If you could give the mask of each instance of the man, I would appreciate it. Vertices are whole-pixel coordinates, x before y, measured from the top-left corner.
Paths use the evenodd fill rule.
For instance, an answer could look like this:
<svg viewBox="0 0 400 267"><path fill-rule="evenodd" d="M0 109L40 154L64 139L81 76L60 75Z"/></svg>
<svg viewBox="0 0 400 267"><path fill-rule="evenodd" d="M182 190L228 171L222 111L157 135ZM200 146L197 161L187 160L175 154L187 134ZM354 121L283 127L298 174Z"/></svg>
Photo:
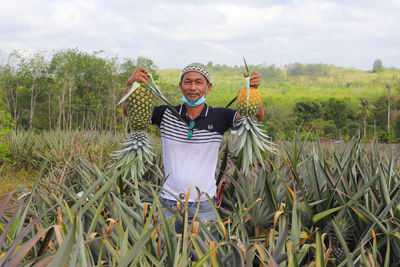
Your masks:
<svg viewBox="0 0 400 267"><path fill-rule="evenodd" d="M165 190L162 194L163 202L169 205L175 206L177 198L184 200L189 189L194 186L189 196L190 208L195 211L197 207L196 201L200 200L200 209L197 217L203 221L210 221L216 218L211 206L208 202L205 193L214 198L217 188L215 180L215 174L218 158L219 147L224 132L231 128L240 117L237 111L227 108L215 108L208 106L205 102L206 95L210 92L212 85L209 72L206 66L200 63L193 63L183 68L179 85L183 95L181 100L185 103L174 107L189 126L185 125L166 105L156 106L153 112L152 123L160 127L161 133L163 152L164 168L167 179L164 185ZM137 68L126 84L129 88L134 81L148 83L147 70L143 68ZM260 77L257 72L253 72L250 79L250 86L257 88L260 83ZM265 115L261 103L256 118L261 121ZM123 108L125 116L127 111L124 104Z"/></svg>

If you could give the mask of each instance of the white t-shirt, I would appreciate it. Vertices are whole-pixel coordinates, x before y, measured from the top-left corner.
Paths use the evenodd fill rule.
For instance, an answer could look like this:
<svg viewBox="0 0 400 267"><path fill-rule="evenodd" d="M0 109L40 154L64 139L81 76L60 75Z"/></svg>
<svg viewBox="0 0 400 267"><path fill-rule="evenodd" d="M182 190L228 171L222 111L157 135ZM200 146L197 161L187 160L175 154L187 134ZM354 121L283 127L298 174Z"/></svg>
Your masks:
<svg viewBox="0 0 400 267"><path fill-rule="evenodd" d="M161 133L163 152L164 168L167 179L164 185L165 190L162 194L162 197L167 199L176 200L168 191L172 192L172 194L183 199L192 185L198 188L201 193L206 193L211 197L215 195L217 188L215 178L215 172L217 164L219 148L224 132L233 126L234 120L236 115L236 111L226 108L215 108L205 105L201 113L194 121L193 133L190 139L188 135L189 130L188 126L179 119L177 114L173 113L166 105L154 107L152 122L160 127ZM190 123L190 119L187 115L185 105L180 105L175 107L183 119ZM198 194L196 188L192 188L190 194L189 199L193 201L198 199ZM202 194L200 200L208 199Z"/></svg>

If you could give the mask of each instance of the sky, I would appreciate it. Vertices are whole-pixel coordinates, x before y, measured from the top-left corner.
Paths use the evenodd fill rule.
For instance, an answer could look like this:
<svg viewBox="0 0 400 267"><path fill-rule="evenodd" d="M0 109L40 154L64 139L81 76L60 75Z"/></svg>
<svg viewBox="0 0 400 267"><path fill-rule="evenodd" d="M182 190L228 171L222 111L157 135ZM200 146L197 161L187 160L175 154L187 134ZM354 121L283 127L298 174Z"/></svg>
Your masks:
<svg viewBox="0 0 400 267"><path fill-rule="evenodd" d="M107 1L83 0L0 0L0 53L4 59L14 48L29 53L74 48L91 53L102 49L104 57L117 56L122 59L143 56L152 59L159 68L182 68L190 62L201 62L206 64L211 60L214 64L241 65L243 56L249 64L275 64L278 68L293 63L317 63L332 64L343 67L370 70L375 59L381 59L385 67L400 67L400 0L339 0L335 1L315 0L242 0L238 1L212 0L195 1L179 0L111 0Z"/></svg>

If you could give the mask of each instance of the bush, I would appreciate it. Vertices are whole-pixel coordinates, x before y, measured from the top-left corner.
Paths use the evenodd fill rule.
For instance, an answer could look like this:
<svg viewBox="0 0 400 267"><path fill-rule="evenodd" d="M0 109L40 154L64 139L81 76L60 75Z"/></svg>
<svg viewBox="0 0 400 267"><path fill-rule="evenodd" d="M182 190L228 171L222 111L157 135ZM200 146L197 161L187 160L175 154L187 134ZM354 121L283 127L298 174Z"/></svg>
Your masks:
<svg viewBox="0 0 400 267"><path fill-rule="evenodd" d="M335 124L334 121L330 120L325 120L321 118L314 120L309 124L313 126L312 127L313 131L317 133L322 137L336 139L338 135L338 132Z"/></svg>
<svg viewBox="0 0 400 267"><path fill-rule="evenodd" d="M397 143L399 142L399 138L396 138L394 131L392 130L389 132L383 130L379 130L377 134L378 138L379 141L385 143Z"/></svg>
<svg viewBox="0 0 400 267"><path fill-rule="evenodd" d="M12 119L10 114L7 110L4 103L3 99L0 94L0 147L0 162L9 161L8 154L8 149L4 141L6 135L10 132L13 125Z"/></svg>
<svg viewBox="0 0 400 267"><path fill-rule="evenodd" d="M400 113L399 113L396 118L394 129L394 133L396 138L399 139L400 139Z"/></svg>
<svg viewBox="0 0 400 267"><path fill-rule="evenodd" d="M352 121L348 121L344 130L344 134L348 135L349 136L353 136L357 134L362 128L362 126L356 122Z"/></svg>
<svg viewBox="0 0 400 267"><path fill-rule="evenodd" d="M339 129L343 128L350 113L349 112L347 104L349 102L348 99L344 99L330 98L327 102L322 105L323 107L323 118L326 120L332 120L335 124L338 129Z"/></svg>
<svg viewBox="0 0 400 267"><path fill-rule="evenodd" d="M306 123L321 116L321 104L316 100L317 101L311 100L303 100L296 103L294 108L293 111L295 118L296 116L297 122L298 124L302 123Z"/></svg>

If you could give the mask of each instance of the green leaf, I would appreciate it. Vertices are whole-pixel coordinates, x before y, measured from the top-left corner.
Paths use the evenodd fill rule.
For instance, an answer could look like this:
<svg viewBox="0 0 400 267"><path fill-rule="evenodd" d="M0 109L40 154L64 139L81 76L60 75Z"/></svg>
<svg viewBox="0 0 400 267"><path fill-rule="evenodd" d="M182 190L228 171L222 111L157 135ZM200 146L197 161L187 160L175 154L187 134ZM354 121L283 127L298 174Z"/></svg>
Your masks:
<svg viewBox="0 0 400 267"><path fill-rule="evenodd" d="M312 217L312 221L315 223L320 220L333 213L344 208L345 207L347 206L345 205L341 205L343 206L340 206L324 211L317 214Z"/></svg>
<svg viewBox="0 0 400 267"><path fill-rule="evenodd" d="M384 267L389 267L390 265L390 237L389 232L386 236L387 239L386 244L387 244L386 249L385 259L384 263Z"/></svg>
<svg viewBox="0 0 400 267"><path fill-rule="evenodd" d="M319 228L316 232L316 251L315 255L316 261L316 265L317 267L321 267L325 266L324 263L324 254L322 242L321 233Z"/></svg>
<svg viewBox="0 0 400 267"><path fill-rule="evenodd" d="M219 242L221 243L216 244L214 248L210 250L199 259L196 263L196 264L193 265L193 267L198 267L203 265L211 256L218 248L219 247L224 244L226 243L222 242Z"/></svg>
<svg viewBox="0 0 400 267"><path fill-rule="evenodd" d="M71 227L67 229L68 233L60 248L57 251L51 263L50 267L66 266L66 264L72 252L73 245L75 241L76 230L77 226L77 216L75 216L73 221L72 222L72 227Z"/></svg>
<svg viewBox="0 0 400 267"><path fill-rule="evenodd" d="M229 146L229 141L227 141L226 144L224 152L223 160L222 161L219 171L216 181L216 183L218 186L226 170L228 158Z"/></svg>
<svg viewBox="0 0 400 267"><path fill-rule="evenodd" d="M117 105L119 105L127 99L128 99L129 96L139 87L140 87L140 83L136 82L134 82L131 87L130 91L119 101Z"/></svg>

